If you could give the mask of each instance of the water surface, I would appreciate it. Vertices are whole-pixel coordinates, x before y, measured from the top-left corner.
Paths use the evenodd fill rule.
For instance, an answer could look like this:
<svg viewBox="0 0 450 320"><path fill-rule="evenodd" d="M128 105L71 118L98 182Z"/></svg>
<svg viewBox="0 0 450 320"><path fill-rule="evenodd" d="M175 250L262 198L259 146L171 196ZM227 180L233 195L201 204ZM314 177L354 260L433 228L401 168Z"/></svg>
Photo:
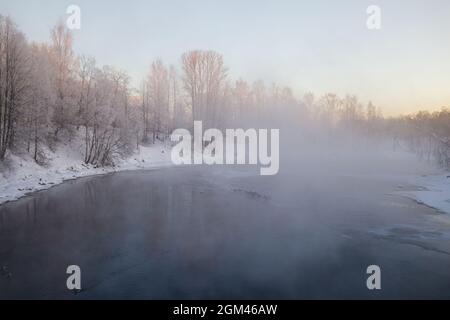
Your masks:
<svg viewBox="0 0 450 320"><path fill-rule="evenodd" d="M335 174L325 170L319 175L307 171L285 170L275 177L261 177L255 168L206 167L186 167L120 173L71 181L0 207L0 298L63 299L133 298L146 299L252 299L346 298L450 298L450 225L437 220L440 213L394 194L400 178L383 179L379 176ZM73 264L80 265L82 272L82 291L76 294L66 290L66 267ZM382 272L382 291L369 291L366 287L366 267L373 264L380 265Z"/></svg>

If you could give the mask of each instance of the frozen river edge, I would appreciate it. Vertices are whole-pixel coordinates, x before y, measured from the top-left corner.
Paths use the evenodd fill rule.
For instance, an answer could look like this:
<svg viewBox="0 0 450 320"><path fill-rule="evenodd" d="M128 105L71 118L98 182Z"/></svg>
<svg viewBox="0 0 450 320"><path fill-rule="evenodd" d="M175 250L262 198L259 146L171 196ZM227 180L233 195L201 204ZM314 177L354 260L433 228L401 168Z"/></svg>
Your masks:
<svg viewBox="0 0 450 320"><path fill-rule="evenodd" d="M396 193L414 200L420 204L423 204L439 211L443 213L450 214L450 172L442 172L441 174L431 175L427 175L411 177L409 183L417 188L413 190L400 191ZM398 187L403 188L403 185Z"/></svg>
<svg viewBox="0 0 450 320"><path fill-rule="evenodd" d="M14 201L35 192L48 189L69 180L84 177L107 174L117 172L133 170L152 169L171 166L173 165L170 159L170 146L162 143L157 143L148 147L142 146L130 156L116 161L115 166L103 167L96 167L92 165L85 165L81 159L74 158L70 151L66 150L51 154L52 158L46 166L41 166L37 164L30 158L23 158L13 155L9 155L9 167L0 171L0 205L9 202Z"/></svg>

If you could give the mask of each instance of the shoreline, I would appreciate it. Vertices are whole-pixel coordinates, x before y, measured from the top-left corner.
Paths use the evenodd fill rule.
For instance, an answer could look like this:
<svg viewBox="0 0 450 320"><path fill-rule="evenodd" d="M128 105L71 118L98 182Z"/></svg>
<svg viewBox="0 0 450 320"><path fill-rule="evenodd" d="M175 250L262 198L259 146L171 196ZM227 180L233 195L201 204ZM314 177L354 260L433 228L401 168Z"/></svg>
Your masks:
<svg viewBox="0 0 450 320"><path fill-rule="evenodd" d="M412 189L404 186L403 185L398 187L402 189L404 188L407 190L399 190L395 192L396 194L410 199L421 205L429 207L443 214L450 214L450 172L444 171L438 174L422 175L411 178L408 183L416 188Z"/></svg>
<svg viewBox="0 0 450 320"><path fill-rule="evenodd" d="M53 188L61 185L68 182L78 180L85 178L89 178L105 176L120 173L135 171L149 171L167 168L174 167L174 165L170 164L163 164L159 165L156 165L152 167L140 168L141 167L132 168L128 168L117 170L113 170L97 173L82 175L77 176L68 178L56 183L50 183L46 184L44 188L36 188L20 195L14 198L8 200L4 200L0 196L0 207L9 203L13 203L27 197L32 196L37 193L47 191ZM176 167L181 167L180 165Z"/></svg>
<svg viewBox="0 0 450 320"><path fill-rule="evenodd" d="M40 166L27 158L21 158L14 155L9 155L13 167L8 170L0 171L0 206L8 203L17 201L34 193L47 190L66 182L82 178L99 176L121 172L137 170L149 170L175 166L170 160L170 148L161 142L148 147L140 146L139 151L134 153L126 158L118 159L116 166L102 167L97 167L85 164L79 159L68 162L66 157L60 153L56 152L52 155L56 158L46 166Z"/></svg>
<svg viewBox="0 0 450 320"><path fill-rule="evenodd" d="M46 166L37 165L30 157L20 157L11 153L9 157L9 166L0 171L0 206L7 203L16 201L37 192L44 191L68 181L86 177L92 177L128 171L157 169L175 166L170 158L171 147L168 143L159 142L149 146L139 146L139 149L127 157L117 159L116 165L107 167L97 167L85 164L80 157L81 153L67 145L61 147L53 152L46 150L50 160ZM450 214L450 172L443 170L435 170L429 174L413 175L405 176L392 194L397 196L409 198L419 204L433 209L443 214Z"/></svg>

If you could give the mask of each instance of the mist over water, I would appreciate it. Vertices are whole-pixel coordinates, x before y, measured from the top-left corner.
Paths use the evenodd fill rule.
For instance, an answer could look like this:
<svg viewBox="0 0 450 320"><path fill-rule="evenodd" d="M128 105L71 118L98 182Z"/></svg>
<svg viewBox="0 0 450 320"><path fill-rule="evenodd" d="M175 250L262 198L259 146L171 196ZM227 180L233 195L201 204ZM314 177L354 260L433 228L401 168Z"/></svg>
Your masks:
<svg viewBox="0 0 450 320"><path fill-rule="evenodd" d="M429 172L432 168L406 153L388 151L384 144L370 147L366 144L341 145L308 143L303 136L288 135L282 130L280 174L273 176L260 176L257 166L189 166L159 170L129 172L72 181L0 207L0 261L12 275L0 277L0 297L85 299L96 298L213 298L224 299L249 298L447 298L450 284L450 249L446 240L450 234L450 224L437 223L432 217L438 214L433 210L393 194L406 175ZM77 296L66 290L64 269L71 264L77 264L83 269L83 289ZM379 265L383 272L383 290L376 292L366 289L366 267L373 264Z"/></svg>

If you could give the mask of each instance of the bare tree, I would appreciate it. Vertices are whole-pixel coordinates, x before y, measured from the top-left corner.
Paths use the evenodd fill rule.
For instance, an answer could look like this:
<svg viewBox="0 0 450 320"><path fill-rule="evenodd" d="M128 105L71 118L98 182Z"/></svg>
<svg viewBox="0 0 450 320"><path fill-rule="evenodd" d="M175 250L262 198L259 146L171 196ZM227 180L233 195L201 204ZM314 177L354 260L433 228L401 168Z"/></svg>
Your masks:
<svg viewBox="0 0 450 320"><path fill-rule="evenodd" d="M51 63L49 57L49 49L46 45L32 44L30 52L29 70L28 79L29 83L27 93L27 97L25 107L23 114L22 121L26 121L27 133L27 151L30 152L33 150L33 158L38 163L43 163L46 159L40 148L41 144L45 143L46 137L48 133L48 129L50 122L50 113L49 106L53 104L55 99L54 91L52 89L52 77L49 71Z"/></svg>
<svg viewBox="0 0 450 320"><path fill-rule="evenodd" d="M153 129L153 141L162 134L164 126L169 124L169 101L168 97L169 87L169 76L168 71L161 60L153 61L147 80L147 87L149 98L153 111L154 128Z"/></svg>
<svg viewBox="0 0 450 320"><path fill-rule="evenodd" d="M66 128L70 116L69 112L70 104L71 104L69 91L71 86L71 82L73 58L73 37L69 29L68 30L63 22L59 22L51 31L52 44L51 48L52 58L55 70L55 89L57 94L56 96L55 107L53 116L53 120L56 126L55 131L55 137L57 137L60 130Z"/></svg>
<svg viewBox="0 0 450 320"><path fill-rule="evenodd" d="M227 74L227 69L224 67L223 56L213 51L197 51L188 52L182 55L183 77L184 87L188 94L191 100L192 116L192 120L202 120L206 122L206 127L210 127L215 125L217 121L219 100Z"/></svg>
<svg viewBox="0 0 450 320"><path fill-rule="evenodd" d="M27 86L25 65L26 63L26 43L23 34L19 32L13 22L8 18L0 16L0 160L4 159L8 147L12 146L18 108L20 107L23 101L23 94Z"/></svg>

